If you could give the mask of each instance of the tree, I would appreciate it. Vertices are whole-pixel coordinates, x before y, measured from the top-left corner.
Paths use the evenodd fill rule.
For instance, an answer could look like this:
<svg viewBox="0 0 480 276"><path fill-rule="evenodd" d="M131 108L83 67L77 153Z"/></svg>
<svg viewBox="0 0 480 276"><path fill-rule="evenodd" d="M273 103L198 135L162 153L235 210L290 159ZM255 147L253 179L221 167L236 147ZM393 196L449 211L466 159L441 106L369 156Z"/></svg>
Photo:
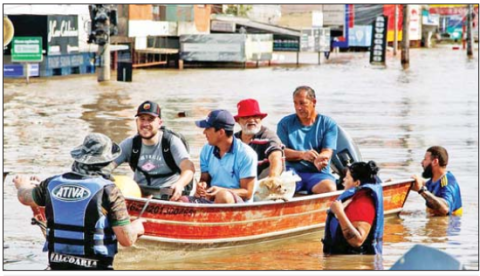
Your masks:
<svg viewBox="0 0 480 276"><path fill-rule="evenodd" d="M250 5L227 5L227 8L225 12L226 14L230 14L241 17L247 17L247 13L252 9L252 6Z"/></svg>

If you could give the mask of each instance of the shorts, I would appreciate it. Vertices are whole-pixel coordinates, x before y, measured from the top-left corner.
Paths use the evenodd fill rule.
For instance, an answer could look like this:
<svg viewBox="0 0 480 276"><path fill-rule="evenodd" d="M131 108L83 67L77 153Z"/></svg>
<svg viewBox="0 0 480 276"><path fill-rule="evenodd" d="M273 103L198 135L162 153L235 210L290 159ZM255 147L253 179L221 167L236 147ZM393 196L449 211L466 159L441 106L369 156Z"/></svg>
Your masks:
<svg viewBox="0 0 480 276"><path fill-rule="evenodd" d="M298 192L302 190L306 190L309 194L313 194L312 190L315 185L324 180L330 180L334 183L336 183L336 179L335 178L332 174L328 173L320 172L312 172L314 173L306 172L299 172L295 171L293 168L289 168L286 170L292 170L303 180L296 182L296 191L294 192Z"/></svg>

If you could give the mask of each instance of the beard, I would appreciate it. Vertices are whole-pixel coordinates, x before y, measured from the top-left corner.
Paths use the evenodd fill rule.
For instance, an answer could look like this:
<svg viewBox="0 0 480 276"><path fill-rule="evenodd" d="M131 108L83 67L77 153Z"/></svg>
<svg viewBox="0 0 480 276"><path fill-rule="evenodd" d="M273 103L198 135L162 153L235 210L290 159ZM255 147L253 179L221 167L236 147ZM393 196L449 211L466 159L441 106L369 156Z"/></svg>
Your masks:
<svg viewBox="0 0 480 276"><path fill-rule="evenodd" d="M138 135L143 139L148 140L152 139L155 135L156 134L153 134L149 136L144 136L140 134Z"/></svg>
<svg viewBox="0 0 480 276"><path fill-rule="evenodd" d="M153 131L152 130L151 135L147 136L146 135L142 135L141 131L138 131L138 134L142 139L149 140L156 136L158 132L158 129L157 131Z"/></svg>
<svg viewBox="0 0 480 276"><path fill-rule="evenodd" d="M429 179L433 177L432 165L430 164L425 168L424 169L424 170L422 174L422 177L426 179Z"/></svg>
<svg viewBox="0 0 480 276"><path fill-rule="evenodd" d="M243 125L241 126L243 134L248 135L256 135L261 129L262 128L258 125L257 124L254 128L250 128L246 125Z"/></svg>

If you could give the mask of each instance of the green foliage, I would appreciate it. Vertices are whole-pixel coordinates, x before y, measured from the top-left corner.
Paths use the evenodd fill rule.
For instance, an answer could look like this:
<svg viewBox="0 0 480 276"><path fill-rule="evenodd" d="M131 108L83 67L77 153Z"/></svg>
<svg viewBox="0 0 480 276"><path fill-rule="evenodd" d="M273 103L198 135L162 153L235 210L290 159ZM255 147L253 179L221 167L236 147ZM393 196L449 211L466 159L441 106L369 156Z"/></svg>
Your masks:
<svg viewBox="0 0 480 276"><path fill-rule="evenodd" d="M233 5L228 5L226 10L225 12L226 14L230 14L241 17L247 17L247 13L252 9L252 5L235 5L231 4Z"/></svg>

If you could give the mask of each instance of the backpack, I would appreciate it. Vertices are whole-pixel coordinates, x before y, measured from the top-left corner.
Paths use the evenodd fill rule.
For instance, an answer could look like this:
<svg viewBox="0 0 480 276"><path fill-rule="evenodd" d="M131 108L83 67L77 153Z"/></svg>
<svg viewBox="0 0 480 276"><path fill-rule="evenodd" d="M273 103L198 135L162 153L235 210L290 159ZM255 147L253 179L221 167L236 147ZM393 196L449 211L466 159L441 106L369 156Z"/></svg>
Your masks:
<svg viewBox="0 0 480 276"><path fill-rule="evenodd" d="M191 152L190 151L188 143L183 135L167 128L163 126L159 129L163 131L162 140L161 142L162 146L162 152L166 165L172 170L173 174L161 175L156 176L164 176L172 175L177 173L181 174L181 169L177 165L174 159L170 149L172 135L174 135L180 139L186 148L187 152ZM140 136L138 134L133 138L132 145L132 149L129 164L134 173L137 169L138 163L141 152L142 141ZM193 178L190 183L184 187L183 195L190 195L193 188ZM140 169L140 170L145 176L149 186L151 178L147 173ZM169 200L171 196L163 195L158 199Z"/></svg>
<svg viewBox="0 0 480 276"><path fill-rule="evenodd" d="M188 143L183 135L172 130L168 129L163 125L160 129L163 133L161 144L162 144L162 153L165 161L168 167L175 173L180 173L181 171L177 165L174 159L170 149L172 135L174 135L180 139L186 148L187 152L190 152ZM141 152L142 141L140 136L137 135L133 138L131 155L129 165L134 172L137 168L138 163Z"/></svg>

